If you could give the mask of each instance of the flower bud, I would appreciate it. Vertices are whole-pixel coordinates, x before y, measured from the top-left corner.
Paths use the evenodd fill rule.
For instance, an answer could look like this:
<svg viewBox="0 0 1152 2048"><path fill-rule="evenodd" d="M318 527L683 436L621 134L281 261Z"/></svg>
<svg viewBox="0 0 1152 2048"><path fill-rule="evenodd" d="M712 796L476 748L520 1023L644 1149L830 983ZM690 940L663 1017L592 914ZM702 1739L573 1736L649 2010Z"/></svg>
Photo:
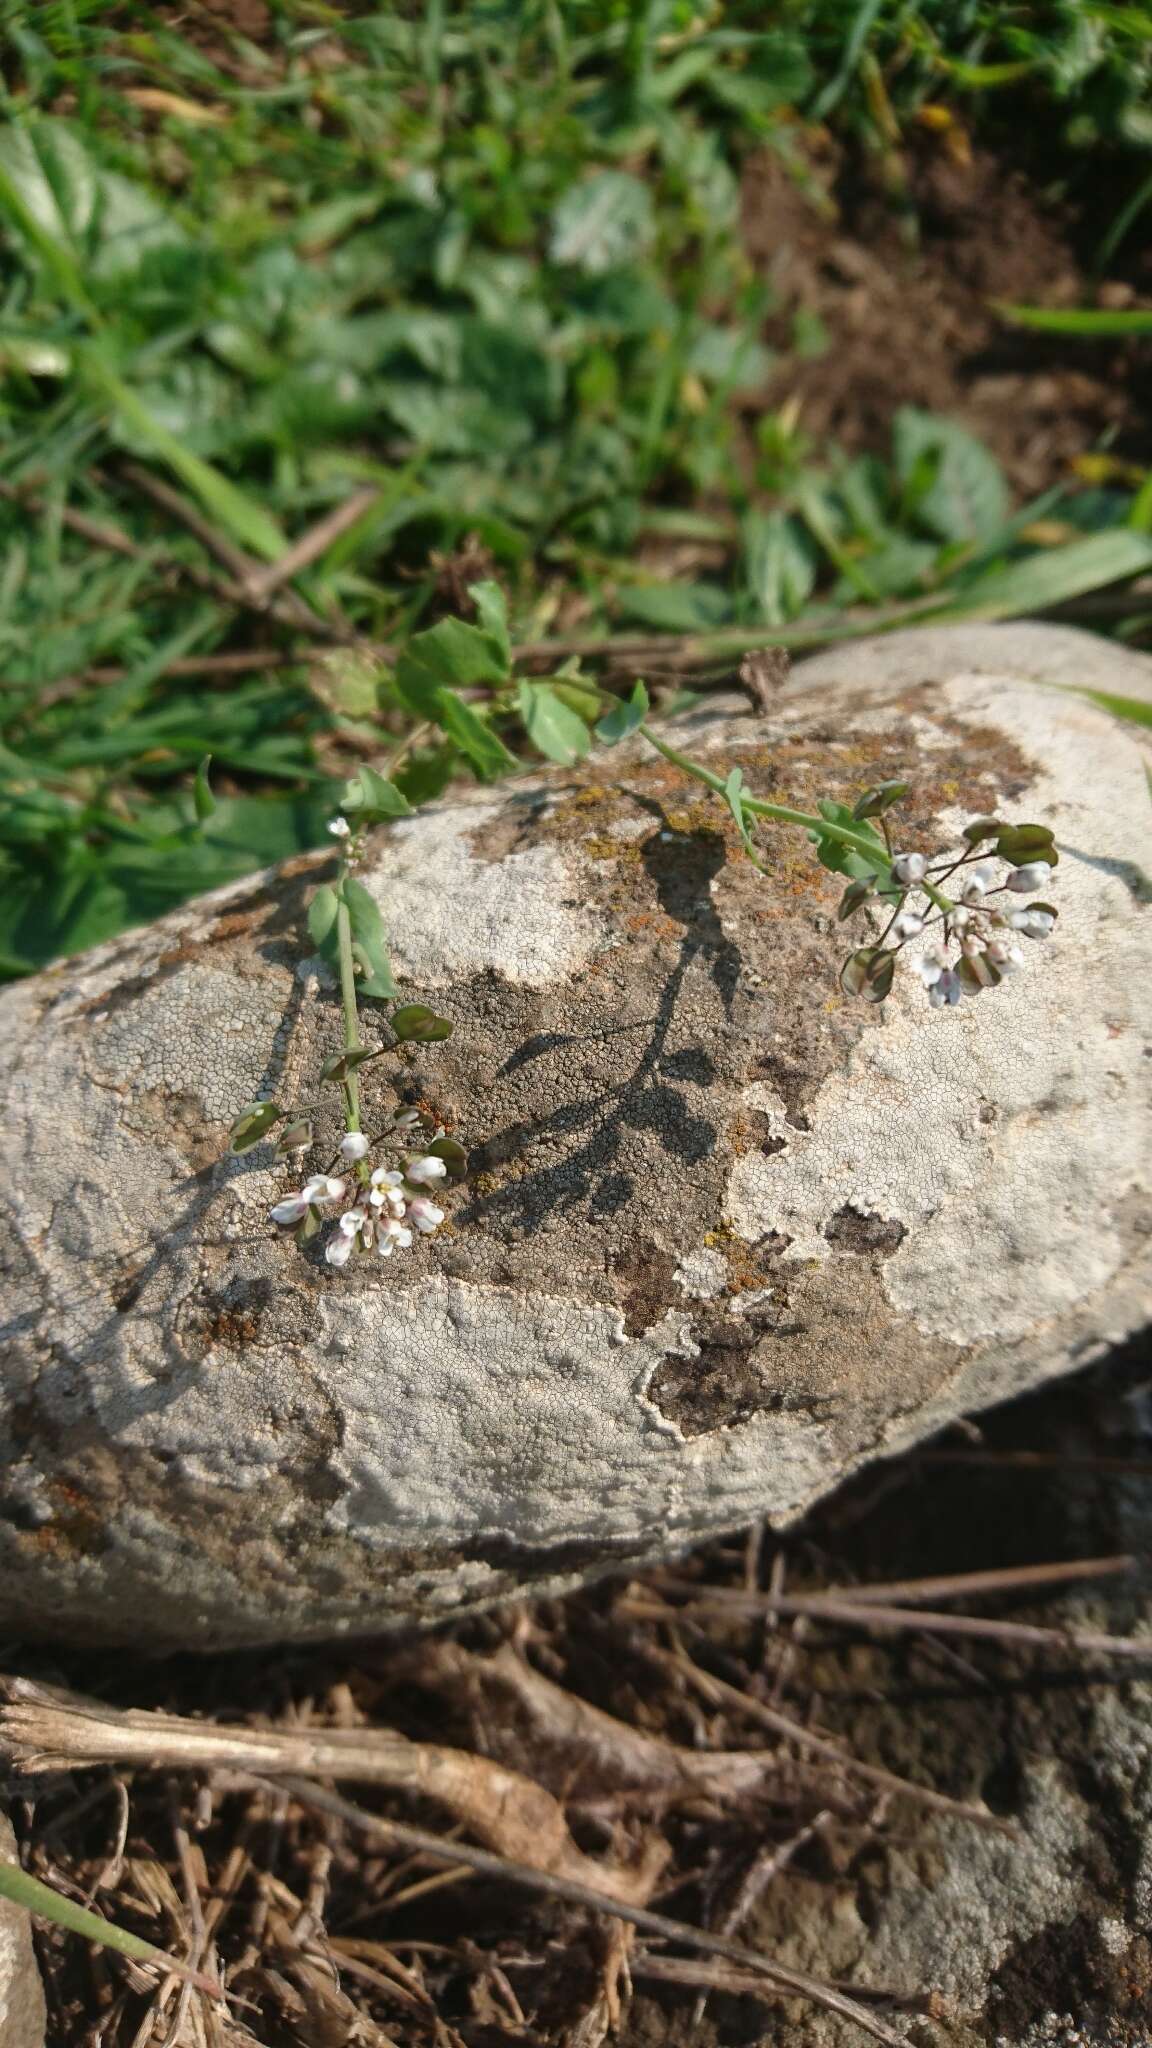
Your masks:
<svg viewBox="0 0 1152 2048"><path fill-rule="evenodd" d="M1033 861L1015 869L1008 878L1006 886L1010 892L1026 894L1049 886L1053 879L1053 871L1051 865L1042 861Z"/></svg>
<svg viewBox="0 0 1152 2048"><path fill-rule="evenodd" d="M407 1218L421 1234L431 1234L444 1219L445 1212L427 1197L417 1196L407 1205Z"/></svg>
<svg viewBox="0 0 1152 2048"><path fill-rule="evenodd" d="M922 880L926 873L928 864L925 855L914 852L896 854L892 862L892 875L896 882L902 885L915 884Z"/></svg>
<svg viewBox="0 0 1152 2048"><path fill-rule="evenodd" d="M922 932L924 925L923 918L913 912L906 911L897 916L892 928L895 937L901 940L909 939L917 936Z"/></svg>
<svg viewBox="0 0 1152 2048"><path fill-rule="evenodd" d="M410 1162L406 1170L406 1177L409 1182L417 1185L433 1183L437 1180L446 1177L447 1169L444 1161L432 1154Z"/></svg>
<svg viewBox="0 0 1152 2048"><path fill-rule="evenodd" d="M340 814L329 821L327 829L334 836L340 839L345 839L351 836L351 828L346 818Z"/></svg>
<svg viewBox="0 0 1152 2048"><path fill-rule="evenodd" d="M1041 940L1047 938L1053 929L1055 921L1052 911L1029 908L1012 913L1009 922L1013 929L1034 940Z"/></svg>
<svg viewBox="0 0 1152 2048"><path fill-rule="evenodd" d="M348 1161L355 1162L364 1158L369 1150L369 1141L363 1133L350 1131L345 1134L340 1143L340 1153Z"/></svg>
<svg viewBox="0 0 1152 2048"><path fill-rule="evenodd" d="M339 1232L329 1240L325 1253L326 1262L335 1267L342 1267L349 1261L354 1245L354 1235Z"/></svg>

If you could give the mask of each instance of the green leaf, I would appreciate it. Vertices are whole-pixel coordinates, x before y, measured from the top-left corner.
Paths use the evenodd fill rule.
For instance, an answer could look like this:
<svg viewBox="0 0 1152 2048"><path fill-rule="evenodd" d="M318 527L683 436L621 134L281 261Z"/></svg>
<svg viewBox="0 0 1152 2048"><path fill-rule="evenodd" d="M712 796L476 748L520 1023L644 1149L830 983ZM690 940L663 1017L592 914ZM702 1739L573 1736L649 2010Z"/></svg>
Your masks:
<svg viewBox="0 0 1152 2048"><path fill-rule="evenodd" d="M459 697L451 685L504 680L503 670L494 657L488 637L460 621L450 620L412 639L397 665L394 684L403 702L419 717L437 724L464 754L481 780L495 779L520 765L481 716ZM450 635L443 631L448 627L459 629Z"/></svg>
<svg viewBox="0 0 1152 2048"><path fill-rule="evenodd" d="M549 759L568 768L586 756L591 746L591 734L585 721L565 704L546 683L520 681L517 692L517 708L529 738L534 746Z"/></svg>
<svg viewBox="0 0 1152 2048"><path fill-rule="evenodd" d="M649 585L621 586L616 591L616 605L621 618L664 631L689 634L721 625L731 617L731 603L726 593L714 584L654 583Z"/></svg>
<svg viewBox="0 0 1152 2048"><path fill-rule="evenodd" d="M0 1896L28 1912L102 1947L155 1966L162 1971L203 1985L212 1983L187 1964L175 1959L142 1938L118 1926L61 1894L12 1863L0 1860Z"/></svg>
<svg viewBox="0 0 1152 2048"><path fill-rule="evenodd" d="M295 1152L309 1150L314 1140L313 1126L308 1119L297 1119L287 1125L281 1134L276 1145L275 1155L276 1161L283 1161Z"/></svg>
<svg viewBox="0 0 1152 2048"><path fill-rule="evenodd" d="M977 542L1001 529L1009 515L1009 491L1000 466L985 445L957 423L907 406L897 412L893 431L895 466L906 485L913 485L913 508L916 518L943 542Z"/></svg>
<svg viewBox="0 0 1152 2048"><path fill-rule="evenodd" d="M321 1066L319 1079L323 1082L342 1082L365 1063L379 1056L380 1048L360 1046L343 1050L327 1058Z"/></svg>
<svg viewBox="0 0 1152 2048"><path fill-rule="evenodd" d="M883 813L908 793L909 784L903 781L889 780L868 790L856 803L851 814L854 820L864 820Z"/></svg>
<svg viewBox="0 0 1152 2048"><path fill-rule="evenodd" d="M998 836L1004 830L1004 821L986 816L973 820L964 827L962 836L971 848Z"/></svg>
<svg viewBox="0 0 1152 2048"><path fill-rule="evenodd" d="M389 1019L390 1026L397 1039L402 1042L432 1043L447 1040L454 1028L451 1021L439 1015L426 1006L418 1004L409 1004L395 1011Z"/></svg>
<svg viewBox="0 0 1152 2048"><path fill-rule="evenodd" d="M468 1156L464 1148L454 1139L447 1137L441 1137L428 1144L427 1153L444 1161L448 1171L448 1177L453 1180L460 1180L466 1176L468 1168Z"/></svg>
<svg viewBox="0 0 1152 2048"><path fill-rule="evenodd" d="M634 684L629 697L621 700L597 722L595 729L596 736L605 746L613 746L628 737L640 727L649 714L649 697L644 682L638 679Z"/></svg>
<svg viewBox="0 0 1152 2048"><path fill-rule="evenodd" d="M340 798L341 811L355 813L357 823L369 824L393 818L411 815L411 806L398 788L369 766L362 766L345 785Z"/></svg>
<svg viewBox="0 0 1152 2048"><path fill-rule="evenodd" d="M563 196L553 212L550 255L553 262L596 275L621 267L644 253L655 236L655 215L648 185L627 172L603 170L577 181Z"/></svg>
<svg viewBox="0 0 1152 2048"><path fill-rule="evenodd" d="M1152 539L1125 528L1103 531L989 571L955 588L954 601L933 614L933 623L978 619L1000 619L1044 610L1090 591L1144 573L1152 564Z"/></svg>
<svg viewBox="0 0 1152 2048"><path fill-rule="evenodd" d="M338 967L337 923L339 903L337 891L332 885L324 884L315 891L308 908L307 923L309 935L317 951L330 966Z"/></svg>
<svg viewBox="0 0 1152 2048"><path fill-rule="evenodd" d="M869 899L873 892L871 881L861 879L851 882L843 893L837 912L838 921L844 921L856 913Z"/></svg>
<svg viewBox="0 0 1152 2048"><path fill-rule="evenodd" d="M995 309L1004 320L1036 331L1082 337L1115 337L1152 335L1152 310L1052 309L1000 303Z"/></svg>
<svg viewBox="0 0 1152 2048"><path fill-rule="evenodd" d="M743 803L744 780L742 771L738 766L732 768L725 781L724 793L729 809L738 829L747 856L760 871L764 871L755 843L751 838Z"/></svg>
<svg viewBox="0 0 1152 2048"><path fill-rule="evenodd" d="M874 1002L882 1002L889 992L892 984L896 955L890 950L874 946L858 949L845 961L840 973L840 984L846 993Z"/></svg>
<svg viewBox="0 0 1152 2048"><path fill-rule="evenodd" d="M496 659L506 675L511 668L512 652L506 603L502 589L494 581L486 580L468 586L468 593L476 607L480 629L490 642Z"/></svg>
<svg viewBox="0 0 1152 2048"><path fill-rule="evenodd" d="M759 619L769 626L783 626L803 609L816 581L817 565L812 545L798 521L779 509L767 513L751 512L744 521L745 579Z"/></svg>
<svg viewBox="0 0 1152 2048"><path fill-rule="evenodd" d="M342 895L350 917L354 956L364 971L357 979L357 992L383 1000L394 1000L398 993L393 979L382 918L378 905L363 884L347 876L342 885Z"/></svg>
<svg viewBox="0 0 1152 2048"><path fill-rule="evenodd" d="M995 851L998 857L1015 866L1022 866L1038 860L1054 866L1059 862L1059 854L1054 842L1054 836L1050 829L1038 824L1025 824L1018 826L1002 826L999 831Z"/></svg>
<svg viewBox="0 0 1152 2048"><path fill-rule="evenodd" d="M1083 687L1067 685L1057 685L1094 703L1120 719L1145 726L1152 726L1152 701Z"/></svg>
<svg viewBox="0 0 1152 2048"><path fill-rule="evenodd" d="M229 1140L230 1151L234 1154L241 1154L258 1144L282 1118L284 1113L280 1106L270 1100L259 1100L249 1104L232 1125Z"/></svg>
<svg viewBox="0 0 1152 2048"><path fill-rule="evenodd" d="M196 818L202 824L216 812L217 805L209 784L209 772L212 756L207 753L198 765L193 786L193 799Z"/></svg>
<svg viewBox="0 0 1152 2048"><path fill-rule="evenodd" d="M830 823L847 827L857 835L862 834L876 842L875 859L867 857L858 847L847 845L839 838L811 829L808 835L815 845L817 857L829 871L877 883L882 894L890 883L890 861L883 840L866 821L857 821L848 806L823 798L817 805L821 815Z"/></svg>

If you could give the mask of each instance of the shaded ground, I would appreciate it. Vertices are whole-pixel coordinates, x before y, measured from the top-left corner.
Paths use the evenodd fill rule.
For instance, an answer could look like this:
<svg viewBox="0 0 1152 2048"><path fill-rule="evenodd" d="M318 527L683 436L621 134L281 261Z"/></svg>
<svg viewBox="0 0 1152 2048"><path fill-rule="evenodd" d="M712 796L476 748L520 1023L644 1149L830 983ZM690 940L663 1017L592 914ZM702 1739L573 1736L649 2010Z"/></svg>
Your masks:
<svg viewBox="0 0 1152 2048"><path fill-rule="evenodd" d="M1132 346L1012 331L997 317L996 304L1125 307L1147 302L1152 266L1146 251L1137 253L1130 279L1099 286L1091 271L1092 236L1070 205L1046 198L1012 163L981 150L959 161L939 142L925 141L908 161L909 183L901 205L858 165L824 165L831 206L822 212L798 185L778 155L765 154L749 165L742 208L747 247L783 300L767 336L786 356L767 390L769 405L798 405L802 430L818 445L831 437L850 449L887 454L893 413L908 404L961 420L989 446L1024 499L1071 478L1071 464L1097 442L1129 461L1146 463L1152 450L1146 376ZM806 360L797 347L816 319L826 345Z"/></svg>

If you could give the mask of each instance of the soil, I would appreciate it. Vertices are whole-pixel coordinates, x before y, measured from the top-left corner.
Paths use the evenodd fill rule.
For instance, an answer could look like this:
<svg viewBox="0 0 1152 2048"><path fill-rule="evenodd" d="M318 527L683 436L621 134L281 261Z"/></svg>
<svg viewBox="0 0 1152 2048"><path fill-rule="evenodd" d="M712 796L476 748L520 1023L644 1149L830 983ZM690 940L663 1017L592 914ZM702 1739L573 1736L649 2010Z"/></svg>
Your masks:
<svg viewBox="0 0 1152 2048"><path fill-rule="evenodd" d="M787 357L755 407L797 405L802 429L817 444L831 437L849 450L888 453L893 413L908 404L961 420L991 447L1023 500L1074 478L1069 465L1088 451L1105 448L1121 460L1145 464L1152 456L1142 351L1128 343L1049 336L1010 327L996 314L998 304L1125 307L1147 302L1152 281L1152 256L1141 253L1131 274L1101 282L1091 274L1094 237L1069 203L1052 199L997 157L979 151L963 162L927 139L909 157L899 203L867 169L843 160L813 164L828 196L823 209L799 185L777 153L767 152L748 165L743 190L744 235L750 257L780 296L765 337ZM827 345L806 360L796 354L796 314L819 319Z"/></svg>

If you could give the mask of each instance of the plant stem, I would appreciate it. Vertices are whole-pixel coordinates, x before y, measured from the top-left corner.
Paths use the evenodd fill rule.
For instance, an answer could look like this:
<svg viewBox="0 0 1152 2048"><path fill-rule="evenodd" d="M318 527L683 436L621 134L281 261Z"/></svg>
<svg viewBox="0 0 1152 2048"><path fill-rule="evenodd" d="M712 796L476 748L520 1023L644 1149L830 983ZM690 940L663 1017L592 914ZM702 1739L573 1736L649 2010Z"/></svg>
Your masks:
<svg viewBox="0 0 1152 2048"><path fill-rule="evenodd" d="M826 819L822 816L753 797L741 791L741 806L750 813L819 833L823 837L836 840L862 854L873 864L887 865L891 877L890 854L873 835ZM668 761L727 800L725 781L719 776L671 747L657 736L646 723L638 728L639 733ZM925 878L918 885L938 908L946 913L955 907L952 901Z"/></svg>
<svg viewBox="0 0 1152 2048"><path fill-rule="evenodd" d="M343 896L342 884L344 878L342 873L338 887L337 933L344 1028L345 1051L355 1051L361 1046L355 980L355 971L350 914ZM360 1130L360 1110L358 1076L353 1069L346 1076L342 1084L345 1108L346 1129L352 1133Z"/></svg>

